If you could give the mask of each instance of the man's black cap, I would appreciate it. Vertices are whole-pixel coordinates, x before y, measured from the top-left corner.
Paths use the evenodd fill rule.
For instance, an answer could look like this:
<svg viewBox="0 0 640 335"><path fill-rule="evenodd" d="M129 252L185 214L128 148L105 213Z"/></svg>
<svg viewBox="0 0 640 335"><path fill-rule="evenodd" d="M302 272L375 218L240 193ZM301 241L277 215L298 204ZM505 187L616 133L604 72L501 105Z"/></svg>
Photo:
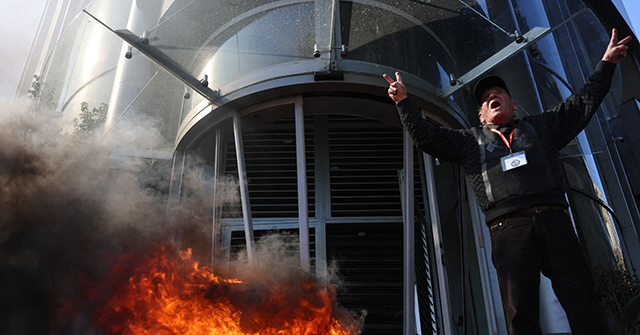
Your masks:
<svg viewBox="0 0 640 335"><path fill-rule="evenodd" d="M496 76L487 76L478 81L475 86L474 91L474 95L478 105L482 106L482 101L481 99L484 92L488 89L495 87L500 87L504 89L509 95L511 95L505 83L500 77Z"/></svg>

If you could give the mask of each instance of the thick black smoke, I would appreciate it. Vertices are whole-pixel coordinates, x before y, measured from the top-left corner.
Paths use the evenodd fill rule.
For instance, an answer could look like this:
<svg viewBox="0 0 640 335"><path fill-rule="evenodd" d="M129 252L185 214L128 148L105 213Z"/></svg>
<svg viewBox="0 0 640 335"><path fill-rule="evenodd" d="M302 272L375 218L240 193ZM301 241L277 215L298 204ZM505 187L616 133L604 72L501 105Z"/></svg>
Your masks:
<svg viewBox="0 0 640 335"><path fill-rule="evenodd" d="M57 113L40 111L35 114L27 101L1 107L0 114L0 334L101 334L101 330L92 326L98 310L104 309L108 301L136 270L136 262L163 248L174 253L189 248L193 250L194 257L204 264L211 264L211 195L207 194L197 169L189 171L185 186L190 196L178 208L167 212L166 181L170 166L156 162L131 160L113 155L110 148L98 140L63 131L64 126ZM290 265L297 256L277 242L267 242L256 257L258 266L247 271L236 271L233 276L242 276L243 272L255 275L256 271L267 273L270 281L289 280L300 274L299 268ZM351 322L348 313L339 311L336 316ZM233 194L237 188L226 187Z"/></svg>
<svg viewBox="0 0 640 335"><path fill-rule="evenodd" d="M0 110L0 331L5 334L36 334L71 333L78 320L60 320L58 313L67 301L82 301L80 288L97 281L111 271L105 262L105 256L115 257L123 253L144 254L150 247L163 244L180 249L184 243L204 257L210 249L210 223L206 219L204 199L195 194L190 197L192 206L183 206L168 216L166 209L166 200L149 181L162 175L153 176L148 162L127 161L110 154L110 150L93 139L63 132L59 117L55 113L39 111L35 114L27 101L19 101ZM142 178L137 174L142 171L146 175ZM110 292L104 292L106 300Z"/></svg>

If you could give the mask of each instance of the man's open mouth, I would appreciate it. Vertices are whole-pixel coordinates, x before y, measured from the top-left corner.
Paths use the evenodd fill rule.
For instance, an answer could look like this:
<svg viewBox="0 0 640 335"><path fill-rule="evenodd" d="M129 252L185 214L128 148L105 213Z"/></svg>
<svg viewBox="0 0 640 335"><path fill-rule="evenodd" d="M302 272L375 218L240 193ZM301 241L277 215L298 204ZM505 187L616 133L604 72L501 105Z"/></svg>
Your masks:
<svg viewBox="0 0 640 335"><path fill-rule="evenodd" d="M497 100L495 100L490 103L490 108L493 109L499 108L501 106L501 102Z"/></svg>

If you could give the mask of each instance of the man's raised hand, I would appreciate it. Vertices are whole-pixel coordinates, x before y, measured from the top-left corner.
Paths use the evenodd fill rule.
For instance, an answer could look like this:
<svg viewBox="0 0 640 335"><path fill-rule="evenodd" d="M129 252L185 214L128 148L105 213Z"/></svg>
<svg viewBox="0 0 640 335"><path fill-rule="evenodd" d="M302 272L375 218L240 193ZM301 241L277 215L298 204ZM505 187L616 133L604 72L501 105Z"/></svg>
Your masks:
<svg viewBox="0 0 640 335"><path fill-rule="evenodd" d="M395 75L397 79L393 80L389 75L385 74L383 76L387 81L390 85L389 86L388 93L389 97L397 103L407 97L406 90L399 72L396 72Z"/></svg>
<svg viewBox="0 0 640 335"><path fill-rule="evenodd" d="M626 57L628 48L625 44L629 42L632 37L628 36L622 40L618 41L618 37L617 30L614 28L612 31L610 42L603 56L602 60L617 64L621 61L622 58Z"/></svg>

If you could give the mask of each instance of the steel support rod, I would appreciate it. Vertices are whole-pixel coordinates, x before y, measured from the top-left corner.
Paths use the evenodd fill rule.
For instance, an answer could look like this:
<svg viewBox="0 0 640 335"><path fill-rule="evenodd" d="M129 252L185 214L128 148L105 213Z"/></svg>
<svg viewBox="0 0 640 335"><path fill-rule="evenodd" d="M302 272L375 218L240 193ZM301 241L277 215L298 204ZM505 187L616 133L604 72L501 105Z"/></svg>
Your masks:
<svg viewBox="0 0 640 335"><path fill-rule="evenodd" d="M183 174L186 154L182 151L176 151L173 157L171 177L170 183L169 196L167 204L167 211L170 212L178 206L180 200L182 188Z"/></svg>
<svg viewBox="0 0 640 335"><path fill-rule="evenodd" d="M140 36L135 35L132 31L125 29L114 30L85 9L83 11L97 22L112 32L160 66L176 77L192 89L210 101L216 100L219 96L219 92L213 90L202 84L202 82L193 76L179 64L170 58L153 46L149 44L142 44Z"/></svg>
<svg viewBox="0 0 640 335"><path fill-rule="evenodd" d="M214 262L218 255L217 255L219 236L221 221L221 212L222 200L219 195L220 191L222 172L222 154L223 150L222 145L221 132L220 128L217 128L215 136L214 167L213 189L212 218L212 263Z"/></svg>
<svg viewBox="0 0 640 335"><path fill-rule="evenodd" d="M245 233L246 240L247 254L249 261L253 261L253 253L254 235L252 221L247 178L243 145L240 117L239 113L236 110L233 115L233 123L238 173L241 195L241 200Z"/></svg>
<svg viewBox="0 0 640 335"><path fill-rule="evenodd" d="M298 186L298 202L299 224L300 254L300 259L301 269L307 273L311 272L310 257L309 219L308 210L307 185L306 162L305 134L303 104L302 96L298 96L294 99L295 107L295 121L296 143L297 180Z"/></svg>

